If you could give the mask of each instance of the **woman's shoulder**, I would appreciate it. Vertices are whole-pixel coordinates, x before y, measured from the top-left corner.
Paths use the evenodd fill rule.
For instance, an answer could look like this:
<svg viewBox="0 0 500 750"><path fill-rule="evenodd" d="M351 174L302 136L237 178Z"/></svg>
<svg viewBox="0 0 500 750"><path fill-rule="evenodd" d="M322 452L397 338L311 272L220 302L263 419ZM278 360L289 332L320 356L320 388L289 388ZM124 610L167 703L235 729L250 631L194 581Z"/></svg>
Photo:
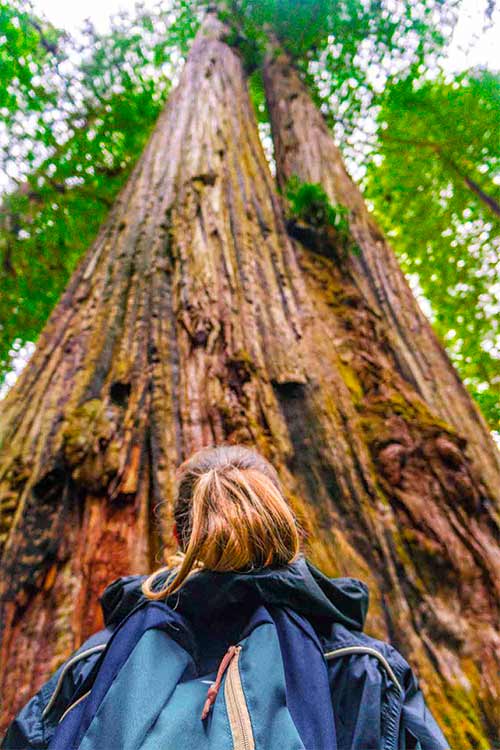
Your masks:
<svg viewBox="0 0 500 750"><path fill-rule="evenodd" d="M43 748L47 747L56 726L76 689L89 675L97 664L117 626L144 597L141 586L147 575L136 574L117 577L108 584L99 598L103 614L105 627L91 635L77 649L67 656L57 669L30 700L22 708L11 723L0 747L6 750L13 748Z"/></svg>
<svg viewBox="0 0 500 750"><path fill-rule="evenodd" d="M57 669L15 716L9 726L0 746L4 750L34 749L43 750L48 747L52 736L77 687L84 682L97 664L112 634L110 628L105 628L93 634L87 639L61 663Z"/></svg>
<svg viewBox="0 0 500 750"><path fill-rule="evenodd" d="M144 597L142 590L142 583L149 576L146 574L137 574L118 577L108 584L102 593L99 597L99 601L101 606L105 626L111 628L116 626Z"/></svg>

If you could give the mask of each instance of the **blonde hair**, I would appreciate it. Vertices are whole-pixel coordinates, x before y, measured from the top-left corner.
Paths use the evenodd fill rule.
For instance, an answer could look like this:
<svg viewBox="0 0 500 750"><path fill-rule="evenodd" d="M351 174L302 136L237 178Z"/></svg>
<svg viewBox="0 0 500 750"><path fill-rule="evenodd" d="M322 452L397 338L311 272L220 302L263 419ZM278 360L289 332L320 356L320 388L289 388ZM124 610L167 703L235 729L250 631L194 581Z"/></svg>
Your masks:
<svg viewBox="0 0 500 750"><path fill-rule="evenodd" d="M201 568L222 572L254 569L269 566L283 566L295 560L300 552L300 533L298 521L283 494L277 472L265 458L255 451L240 445L223 445L198 451L180 465L177 471L177 493L174 506L174 512L181 551L177 568L164 567L151 574L142 584L142 591L149 599L162 599L177 591L191 574ZM153 588L157 576L165 572L171 573L159 590Z"/></svg>

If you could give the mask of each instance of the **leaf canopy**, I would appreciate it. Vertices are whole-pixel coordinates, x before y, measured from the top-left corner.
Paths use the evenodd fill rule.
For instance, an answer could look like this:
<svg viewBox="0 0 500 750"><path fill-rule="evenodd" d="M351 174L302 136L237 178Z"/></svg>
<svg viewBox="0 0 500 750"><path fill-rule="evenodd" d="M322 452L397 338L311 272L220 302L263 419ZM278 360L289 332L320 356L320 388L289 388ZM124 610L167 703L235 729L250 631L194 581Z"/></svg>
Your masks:
<svg viewBox="0 0 500 750"><path fill-rule="evenodd" d="M419 290L430 303L432 321L460 372L493 427L499 426L500 420L500 165L499 140L500 112L500 76L486 70L471 70L452 79L442 75L433 80L423 81L412 76L389 88L383 97L374 148L366 179L366 195L373 203L377 219L388 235L405 271L418 283Z"/></svg>

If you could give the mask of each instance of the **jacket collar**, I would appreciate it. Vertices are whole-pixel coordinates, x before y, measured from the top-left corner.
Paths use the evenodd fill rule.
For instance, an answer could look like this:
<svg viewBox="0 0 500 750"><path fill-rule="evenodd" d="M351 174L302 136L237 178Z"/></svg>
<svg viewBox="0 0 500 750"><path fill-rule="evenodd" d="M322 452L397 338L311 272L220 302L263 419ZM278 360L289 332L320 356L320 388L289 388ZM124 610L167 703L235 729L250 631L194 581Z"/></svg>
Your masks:
<svg viewBox="0 0 500 750"><path fill-rule="evenodd" d="M180 590L165 601L189 619L207 622L237 608L251 608L264 604L290 608L307 618L320 629L328 628L334 623L339 623L350 629L363 630L369 599L367 585L355 578L329 578L302 555L294 562L282 568L263 568L247 573L234 572L222 573L202 569L189 577ZM121 577L112 582L101 595L100 600L106 626L113 627L144 597L140 587L147 575ZM158 587L164 582L166 574L157 577Z"/></svg>

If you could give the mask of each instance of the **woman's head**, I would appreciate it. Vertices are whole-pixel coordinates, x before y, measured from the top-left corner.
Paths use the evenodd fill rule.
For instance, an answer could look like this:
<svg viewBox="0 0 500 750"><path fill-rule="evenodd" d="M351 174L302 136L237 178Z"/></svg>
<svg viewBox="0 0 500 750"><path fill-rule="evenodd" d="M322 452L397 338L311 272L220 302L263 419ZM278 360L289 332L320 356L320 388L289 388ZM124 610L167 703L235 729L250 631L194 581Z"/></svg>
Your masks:
<svg viewBox="0 0 500 750"><path fill-rule="evenodd" d="M283 494L277 472L265 458L255 451L240 445L222 445L197 451L179 466L176 473L177 487L174 508L174 516L180 549L184 554L180 567L167 585L156 591L152 589L155 576L162 571L157 571L143 583L143 593L150 598L160 599L179 589L195 566L199 564L210 570L223 572L252 569L269 566L283 566L293 561L300 552L300 539L297 521Z"/></svg>

